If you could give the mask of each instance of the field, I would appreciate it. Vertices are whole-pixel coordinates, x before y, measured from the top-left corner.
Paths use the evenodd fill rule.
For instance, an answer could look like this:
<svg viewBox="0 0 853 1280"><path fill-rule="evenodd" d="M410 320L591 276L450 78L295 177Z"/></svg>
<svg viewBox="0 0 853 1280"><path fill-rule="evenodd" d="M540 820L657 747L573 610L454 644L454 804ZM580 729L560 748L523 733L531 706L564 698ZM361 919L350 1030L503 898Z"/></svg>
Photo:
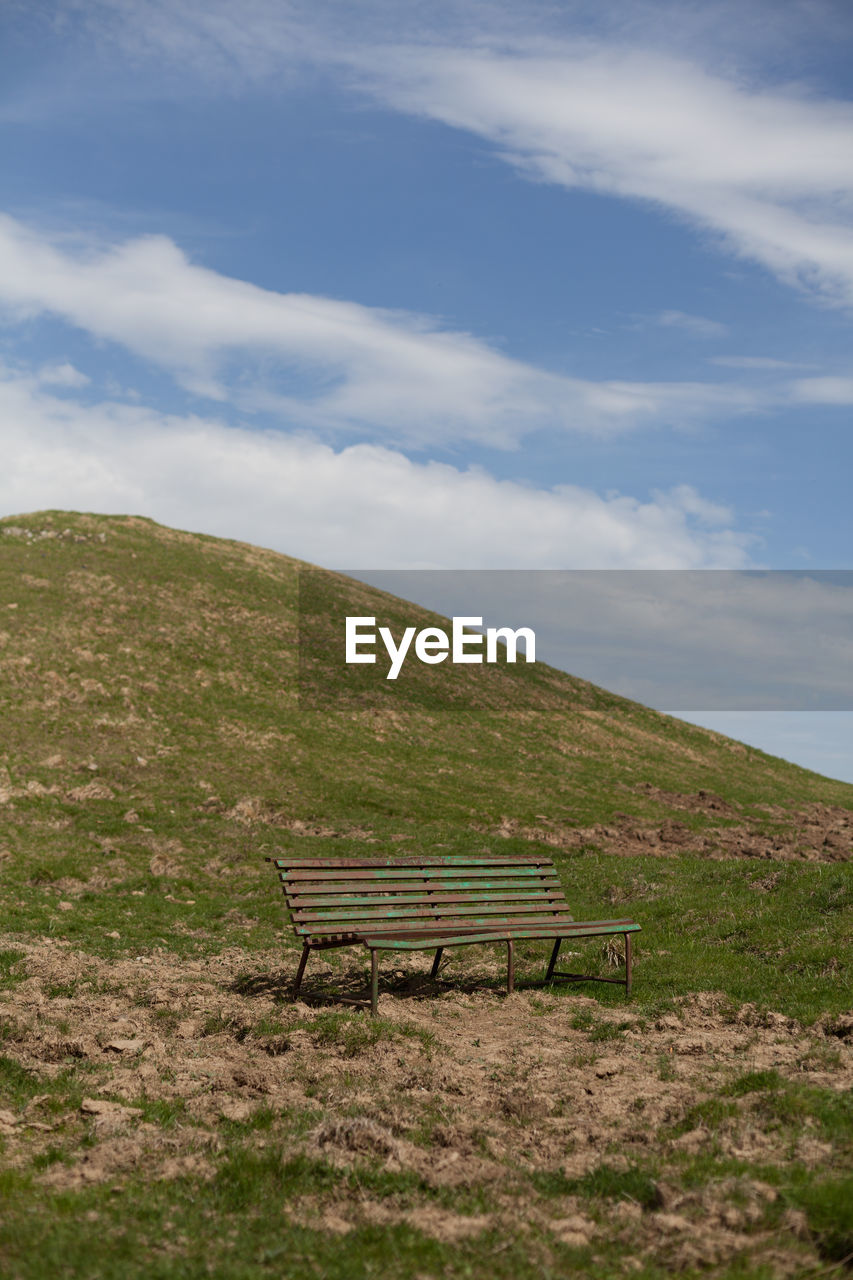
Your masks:
<svg viewBox="0 0 853 1280"><path fill-rule="evenodd" d="M419 612L350 581L315 575L299 610L299 564L273 552L162 528L146 520L51 512L0 521L0 1180L0 1273L7 1277L378 1277L841 1276L853 1257L853 1015L850 992L853 790L543 667L496 668L481 684L467 669L446 680L430 671L381 696L330 679L320 658L341 610L403 618ZM267 857L285 849L307 855L545 851L555 859L577 918L629 914L639 921L633 999L611 985L541 986L548 944L521 946L516 994L502 994L502 956L483 946L456 951L434 984L428 955L384 960L379 1019L367 1017L368 953L353 949L313 956L299 1003L288 998L297 951ZM597 939L577 962L610 973L619 958Z"/></svg>

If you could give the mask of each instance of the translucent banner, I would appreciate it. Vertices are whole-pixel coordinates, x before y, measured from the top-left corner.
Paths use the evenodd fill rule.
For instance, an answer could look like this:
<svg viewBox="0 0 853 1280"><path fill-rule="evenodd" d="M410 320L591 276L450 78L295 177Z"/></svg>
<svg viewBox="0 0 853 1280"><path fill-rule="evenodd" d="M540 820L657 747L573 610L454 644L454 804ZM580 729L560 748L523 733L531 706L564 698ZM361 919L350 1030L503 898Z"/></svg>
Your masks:
<svg viewBox="0 0 853 1280"><path fill-rule="evenodd" d="M361 701L398 696L458 705L468 699L481 706L511 697L515 706L540 705L549 685L547 665L616 694L664 711L853 710L853 571L433 571L361 570L346 574L304 569L300 576L300 694L315 703L349 695Z"/></svg>

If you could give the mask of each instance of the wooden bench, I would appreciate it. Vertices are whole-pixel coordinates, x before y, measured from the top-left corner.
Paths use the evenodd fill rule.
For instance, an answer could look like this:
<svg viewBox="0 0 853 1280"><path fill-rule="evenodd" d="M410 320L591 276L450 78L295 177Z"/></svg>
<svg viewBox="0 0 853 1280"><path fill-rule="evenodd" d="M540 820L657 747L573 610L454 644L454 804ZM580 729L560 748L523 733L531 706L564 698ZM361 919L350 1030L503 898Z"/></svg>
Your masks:
<svg viewBox="0 0 853 1280"><path fill-rule="evenodd" d="M507 943L507 992L514 989L514 942L523 939L555 940L544 980L603 981L619 983L631 994L631 934L641 927L630 919L574 922L552 860L536 856L416 858L311 859L288 857L267 858L277 868L295 931L303 946L292 992L297 998L310 951L360 944L371 950L371 1013L376 1014L378 995L378 953L382 950L436 950L431 977L436 977L444 948L482 943ZM564 939L623 934L625 943L625 979L556 972L555 965Z"/></svg>

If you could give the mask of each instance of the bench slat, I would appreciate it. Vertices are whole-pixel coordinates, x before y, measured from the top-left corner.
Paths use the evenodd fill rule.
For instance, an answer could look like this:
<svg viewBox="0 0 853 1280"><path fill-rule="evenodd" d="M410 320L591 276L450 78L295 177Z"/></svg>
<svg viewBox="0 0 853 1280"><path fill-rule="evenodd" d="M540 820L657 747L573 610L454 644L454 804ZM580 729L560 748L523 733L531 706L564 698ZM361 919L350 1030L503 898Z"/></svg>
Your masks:
<svg viewBox="0 0 853 1280"><path fill-rule="evenodd" d="M358 935L366 946L394 949L427 949L431 946L439 947L454 945L454 938L460 942L465 941L500 942L510 940L529 941L591 937L635 932L640 930L640 926L631 920L618 922L574 923L563 925L554 925L538 929L534 927L488 927L474 930L462 929L457 930L425 929L419 932L411 931L398 932L366 931Z"/></svg>
<svg viewBox="0 0 853 1280"><path fill-rule="evenodd" d="M440 920L479 915L507 915L522 914L528 917L536 916L545 920L556 915L565 916L569 910L565 902L544 903L532 902L509 903L485 901L449 907L438 903L432 912L420 906L397 905L393 899L386 904L376 904L369 907L330 907L324 910L294 910L294 916L299 924L340 922L369 921L377 919L410 919L423 920L430 924Z"/></svg>
<svg viewBox="0 0 853 1280"><path fill-rule="evenodd" d="M371 1010L378 1010L378 951L436 949L432 972L435 977L444 947L485 943L508 943L507 991L514 990L513 942L547 940L554 943L545 982L555 976L555 964L562 939L621 934L625 936L625 988L630 994L631 972L630 935L641 927L632 920L574 921L553 861L544 857L401 857L340 859L270 858L277 870L296 934L304 946L294 985L297 994L310 950L363 943L371 952L372 985ZM583 980L583 975L559 973L560 979Z"/></svg>
<svg viewBox="0 0 853 1280"><path fill-rule="evenodd" d="M640 925L631 920L591 922L565 922L542 924L494 920L480 926L470 920L456 927L436 926L406 929L395 927L389 930L370 928L353 933L340 931L332 934L306 934L307 938L317 937L325 943L332 939L345 940L350 943L362 942L369 947L388 944L389 948L422 949L454 945L453 939L477 939L481 941L540 940L592 937L635 932L640 930Z"/></svg>
<svg viewBox="0 0 853 1280"><path fill-rule="evenodd" d="M456 904L499 901L512 902L540 902L545 906L551 902L565 903L561 888L551 888L522 890L500 889L488 891L457 893L452 890L425 891L420 889L385 895L380 891L375 894L343 894L339 896L307 896L288 894L290 910L299 911L315 908L332 910L338 907L351 906L380 907L384 905L417 906L421 905L442 907Z"/></svg>
<svg viewBox="0 0 853 1280"><path fill-rule="evenodd" d="M296 874L303 869L316 869L320 870L344 868L348 871L365 868L374 871L381 868L389 868L395 872L409 867L418 868L423 867L435 870L452 868L455 864L467 867L483 867L488 868L505 866L515 868L544 866L553 871L553 861L547 857L521 856L470 857L463 855L449 855L445 857L423 857L403 854L398 857L380 858L343 858L335 859L287 858L283 857L270 859L278 869L287 869Z"/></svg>
<svg viewBox="0 0 853 1280"><path fill-rule="evenodd" d="M593 931L565 931L559 927L538 933L528 932L519 933L513 930L487 930L469 933L463 931L458 933L426 932L416 935L409 934L400 936L366 933L360 936L366 947L393 950L423 950L448 946L478 943L497 943L510 941L566 939L627 933L639 931L640 926L634 923L626 923L617 927L600 928Z"/></svg>
<svg viewBox="0 0 853 1280"><path fill-rule="evenodd" d="M441 879L429 877L411 878L404 881L381 881L374 884L362 879L351 881L302 881L295 883L282 873L280 877L285 893L294 900L307 896L318 897L322 895L332 898L348 894L361 896L376 895L432 893L440 893L510 891L531 892L539 889L562 893L562 887L556 875L543 875L532 878L513 878L497 877L490 880L482 878L472 879L457 878Z"/></svg>
<svg viewBox="0 0 853 1280"><path fill-rule="evenodd" d="M439 868L406 867L402 868L359 868L346 873L346 882L365 881L378 884L384 880L403 881L419 880L450 881L461 878L493 880L497 878L519 880L535 880L544 875L553 875L552 867L529 866L519 867L506 866L499 869L460 864ZM286 876L287 882L296 885L302 882L314 882L341 881L341 869L310 871L306 868L295 871L281 872Z"/></svg>
<svg viewBox="0 0 853 1280"><path fill-rule="evenodd" d="M502 912L465 915L445 915L440 920L426 918L422 916L410 919L399 917L386 916L394 931L407 932L439 929L462 930L478 927L500 927L519 924L544 929L559 927L562 922L572 923L571 918L565 919L568 914L543 918L542 914L528 914L509 917ZM362 934L377 929L376 920L362 920L363 927L359 927L359 920L340 920L329 922L294 922L294 926L299 935L321 936L325 934L342 932Z"/></svg>

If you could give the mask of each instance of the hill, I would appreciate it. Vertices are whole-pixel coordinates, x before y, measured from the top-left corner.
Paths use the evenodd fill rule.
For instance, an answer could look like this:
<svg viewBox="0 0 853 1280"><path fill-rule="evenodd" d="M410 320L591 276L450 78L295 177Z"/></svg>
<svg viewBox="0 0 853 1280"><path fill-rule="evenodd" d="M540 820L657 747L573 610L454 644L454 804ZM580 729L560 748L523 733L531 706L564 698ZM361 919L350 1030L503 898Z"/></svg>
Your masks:
<svg viewBox="0 0 853 1280"><path fill-rule="evenodd" d="M15 1275L72 1274L134 1274L209 1275L188 1244L203 1233L220 1274L410 1274L416 1256L430 1273L538 1275L557 1258L602 1273L639 1252L650 1266L718 1266L766 1250L782 1213L801 1214L788 1254L804 1267L850 1242L825 1221L836 1183L812 1205L803 1188L828 1151L797 1155L804 1177L783 1174L795 1125L809 1115L817 1143L850 1144L849 929L853 789L537 664L490 670L415 668L392 690L336 675L324 658L346 612L427 626L434 616L336 574L303 574L310 566L256 547L164 528L144 519L48 512L0 521L0 881L5 923L0 955L0 1117L14 1209L0 1235ZM442 996L427 982L421 956L391 974L375 1025L335 1001L363 989L362 956L343 951L309 973L305 1005L286 999L293 946L264 855L296 848L307 856L342 856L375 852L549 850L580 917L608 915L616 903L639 919L635 1001L627 1012L610 988L496 997L497 965L484 948L454 959ZM755 1169L742 1141L764 1106L778 1137L761 1158L761 1185L718 1258L688 1249L698 1215L711 1213L718 1238ZM267 1193L298 1262L283 1273L278 1242L243 1219ZM590 1071L612 1112L569 1127L558 1095L582 1111ZM117 1209L123 1188L136 1194L152 1174L161 1179L129 1218ZM22 1244L35 1216L53 1224L30 1262ZM542 956L533 944L520 957L521 986L539 976ZM88 1214L102 1215L108 1248L94 1248ZM205 1216L223 1215L236 1244L218 1237ZM602 1226L613 1204L630 1207L613 1231ZM617 1085L632 1054L643 1070ZM282 1226L280 1196L297 1207ZM669 1147L647 1147L662 1125ZM710 1192L725 1175L739 1186Z"/></svg>

